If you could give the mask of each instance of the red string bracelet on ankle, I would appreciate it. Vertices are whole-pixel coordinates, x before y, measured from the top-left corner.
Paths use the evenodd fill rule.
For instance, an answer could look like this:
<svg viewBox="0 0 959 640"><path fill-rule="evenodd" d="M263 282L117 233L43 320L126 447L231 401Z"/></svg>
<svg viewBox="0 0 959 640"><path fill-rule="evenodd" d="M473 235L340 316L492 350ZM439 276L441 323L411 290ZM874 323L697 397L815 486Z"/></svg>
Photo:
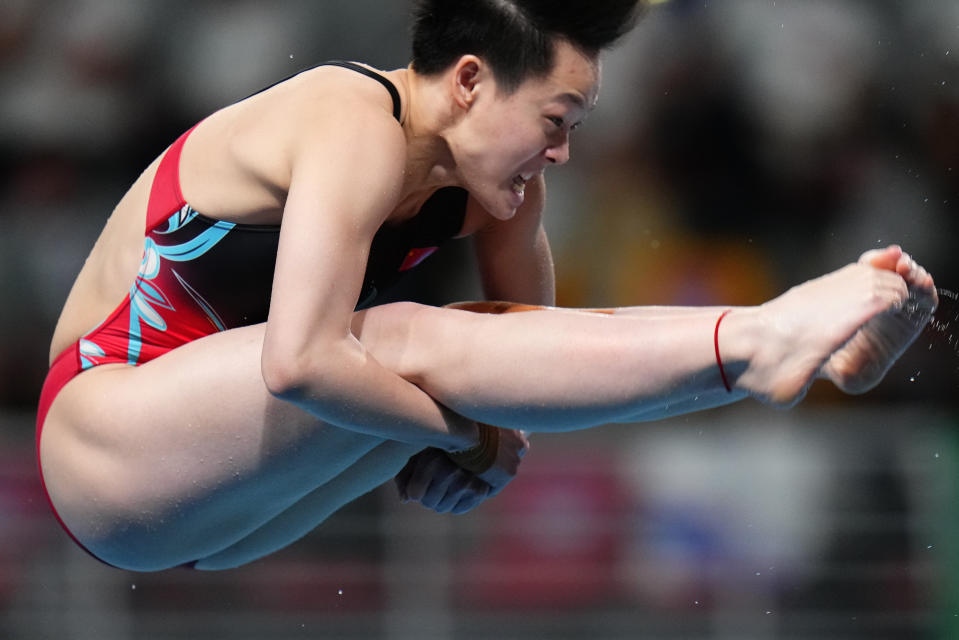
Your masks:
<svg viewBox="0 0 959 640"><path fill-rule="evenodd" d="M725 317L729 314L731 310L725 310L719 317L716 324L714 334L714 339L715 353L719 371L725 388L731 394L732 389L729 383L720 357L719 338L719 330L720 324Z"/></svg>

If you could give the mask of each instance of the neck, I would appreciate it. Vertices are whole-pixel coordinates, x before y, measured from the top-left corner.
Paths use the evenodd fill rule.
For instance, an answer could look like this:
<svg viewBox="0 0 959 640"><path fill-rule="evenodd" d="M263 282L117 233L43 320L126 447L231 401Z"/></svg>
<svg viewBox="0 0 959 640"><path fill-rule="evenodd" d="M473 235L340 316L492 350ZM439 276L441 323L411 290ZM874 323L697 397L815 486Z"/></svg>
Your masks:
<svg viewBox="0 0 959 640"><path fill-rule="evenodd" d="M422 77L409 68L401 73L400 90L407 108L402 125L407 138L407 163L404 193L409 198L447 186L459 186L459 180L447 136L454 119L440 79Z"/></svg>

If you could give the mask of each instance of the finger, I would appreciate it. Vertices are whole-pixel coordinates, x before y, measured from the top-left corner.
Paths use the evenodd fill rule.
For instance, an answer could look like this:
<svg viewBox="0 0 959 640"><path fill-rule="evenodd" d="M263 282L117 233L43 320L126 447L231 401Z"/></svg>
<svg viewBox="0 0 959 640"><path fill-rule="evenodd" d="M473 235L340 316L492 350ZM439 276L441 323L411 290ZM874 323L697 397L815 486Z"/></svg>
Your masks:
<svg viewBox="0 0 959 640"><path fill-rule="evenodd" d="M448 461L445 455L424 455L419 457L407 484L406 489L408 498L413 501L422 501L439 470L443 468L443 463Z"/></svg>
<svg viewBox="0 0 959 640"><path fill-rule="evenodd" d="M476 478L476 486L468 493L461 498L451 509L451 513L458 514L463 514L475 508L489 497L490 488L488 484Z"/></svg>
<svg viewBox="0 0 959 640"><path fill-rule="evenodd" d="M450 509L449 512L455 515L462 515L474 509L484 501L485 496L480 496L476 494L469 494L465 496Z"/></svg>
<svg viewBox="0 0 959 640"><path fill-rule="evenodd" d="M468 482L466 477L467 472L457 469L447 474L436 474L420 501L425 507L436 510L448 494L457 494L465 488Z"/></svg>
<svg viewBox="0 0 959 640"><path fill-rule="evenodd" d="M447 493L459 491L468 484L469 480L473 475L469 472L462 469L450 460L447 456L443 455L432 462L429 466L429 483L420 499L421 504L434 510Z"/></svg>
<svg viewBox="0 0 959 640"><path fill-rule="evenodd" d="M463 478L463 482L455 482L451 483L444 495L437 501L433 508L437 513L447 513L453 510L460 502L469 497L475 495L476 491L473 486L472 482L475 478L475 476Z"/></svg>

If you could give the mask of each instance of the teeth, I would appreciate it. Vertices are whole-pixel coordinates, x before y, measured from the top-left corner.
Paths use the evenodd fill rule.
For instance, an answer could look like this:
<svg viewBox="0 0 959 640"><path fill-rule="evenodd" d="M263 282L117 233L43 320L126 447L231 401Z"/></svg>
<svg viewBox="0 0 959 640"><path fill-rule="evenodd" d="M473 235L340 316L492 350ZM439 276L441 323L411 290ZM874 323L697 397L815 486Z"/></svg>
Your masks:
<svg viewBox="0 0 959 640"><path fill-rule="evenodd" d="M522 176L517 176L513 179L511 187L514 193L520 195L524 194L527 179Z"/></svg>

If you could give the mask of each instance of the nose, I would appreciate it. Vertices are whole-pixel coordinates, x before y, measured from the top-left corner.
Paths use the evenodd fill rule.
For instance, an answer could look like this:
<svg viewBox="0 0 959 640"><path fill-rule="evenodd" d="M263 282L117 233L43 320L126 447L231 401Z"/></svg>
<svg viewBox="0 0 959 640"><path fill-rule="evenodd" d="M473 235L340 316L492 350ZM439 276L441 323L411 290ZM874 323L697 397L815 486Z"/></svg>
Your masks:
<svg viewBox="0 0 959 640"><path fill-rule="evenodd" d="M565 137L561 144L550 146L545 151L546 158L552 163L561 165L567 163L570 158L570 153L569 138Z"/></svg>

